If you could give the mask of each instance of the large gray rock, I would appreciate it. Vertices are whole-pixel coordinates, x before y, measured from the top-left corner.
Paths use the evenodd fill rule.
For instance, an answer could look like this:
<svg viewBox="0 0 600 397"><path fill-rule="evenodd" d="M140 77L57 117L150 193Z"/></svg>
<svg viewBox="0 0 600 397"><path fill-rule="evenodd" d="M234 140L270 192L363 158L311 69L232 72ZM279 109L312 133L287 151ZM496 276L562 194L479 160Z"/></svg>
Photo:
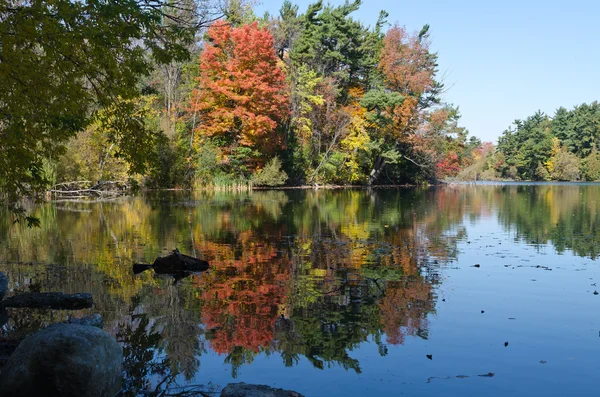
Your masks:
<svg viewBox="0 0 600 397"><path fill-rule="evenodd" d="M299 393L289 390L277 389L264 385L255 385L243 383L229 383L222 391L220 397L305 397Z"/></svg>
<svg viewBox="0 0 600 397"><path fill-rule="evenodd" d="M123 353L120 346L107 332L94 327L70 324L55 324L32 335L21 342L10 358L0 374L0 394L4 397L24 397L43 396L52 397L56 396L67 397L83 396L92 397L113 397L120 391L121 387Z"/></svg>
<svg viewBox="0 0 600 397"><path fill-rule="evenodd" d="M80 318L70 318L66 323L79 325L96 327L102 329L104 325L102 316L99 314L95 314L87 316Z"/></svg>
<svg viewBox="0 0 600 397"><path fill-rule="evenodd" d="M0 300L2 300L6 294L8 287L8 279L6 275L4 273L0 272Z"/></svg>

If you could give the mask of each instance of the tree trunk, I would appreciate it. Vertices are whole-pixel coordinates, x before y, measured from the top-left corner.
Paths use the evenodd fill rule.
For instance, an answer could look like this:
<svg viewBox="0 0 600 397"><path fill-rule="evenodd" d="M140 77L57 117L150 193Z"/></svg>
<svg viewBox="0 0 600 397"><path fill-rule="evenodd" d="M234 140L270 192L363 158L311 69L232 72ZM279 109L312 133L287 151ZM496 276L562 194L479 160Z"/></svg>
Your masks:
<svg viewBox="0 0 600 397"><path fill-rule="evenodd" d="M368 185L371 186L376 182L380 174L383 170L386 164L384 158L380 156L378 156L374 163L373 168L369 176L369 178Z"/></svg>

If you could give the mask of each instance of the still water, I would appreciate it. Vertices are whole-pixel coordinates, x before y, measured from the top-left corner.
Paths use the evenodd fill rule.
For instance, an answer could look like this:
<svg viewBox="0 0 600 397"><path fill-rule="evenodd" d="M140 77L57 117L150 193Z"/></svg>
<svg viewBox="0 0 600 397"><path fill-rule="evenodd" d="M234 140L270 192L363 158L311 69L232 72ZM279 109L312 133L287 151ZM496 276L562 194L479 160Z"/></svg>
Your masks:
<svg viewBox="0 0 600 397"><path fill-rule="evenodd" d="M600 340L600 283L600 185L507 185L499 186L451 186L425 189L314 191L260 191L249 193L162 193L110 202L55 202L34 209L42 228L29 229L13 224L5 213L0 222L0 271L8 273L11 293L33 291L92 292L96 306L92 310L79 312L11 310L9 322L0 331L0 337L18 337L69 315L102 314L106 329L124 345L126 395L174 395L195 390L214 392L231 382L258 383L295 390L307 396L359 396L382 395L433 396L599 396ZM210 261L211 270L182 279L146 272L134 276L131 264L149 262L175 248Z"/></svg>

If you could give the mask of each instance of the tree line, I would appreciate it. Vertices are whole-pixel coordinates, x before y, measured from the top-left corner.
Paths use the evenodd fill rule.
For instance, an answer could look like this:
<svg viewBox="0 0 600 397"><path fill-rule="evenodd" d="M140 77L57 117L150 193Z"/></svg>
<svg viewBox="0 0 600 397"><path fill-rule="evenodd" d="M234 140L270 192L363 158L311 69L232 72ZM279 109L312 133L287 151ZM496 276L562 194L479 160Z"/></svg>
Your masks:
<svg viewBox="0 0 600 397"><path fill-rule="evenodd" d="M465 179L500 179L546 181L600 181L600 154L597 149L600 144L600 104L596 101L589 104L584 103L569 110L563 107L559 108L552 117L539 111L524 120L517 120L500 137L496 149L488 147L486 156L482 157L472 165L461 172L459 177Z"/></svg>
<svg viewBox="0 0 600 397"><path fill-rule="evenodd" d="M0 161L0 189L9 201L41 191L54 184L67 181L129 180L147 188L234 187L291 185L424 183L455 174L473 161L474 153L482 144L459 125L459 109L443 101L444 86L438 73L437 54L430 50L429 25L414 33L387 21L389 14L383 10L375 26L366 26L351 16L362 5L360 0L333 7L318 0L302 12L297 5L285 0L277 15L256 16L251 6L243 1L135 0L124 2L7 0L0 5L0 114L0 146L6 154Z"/></svg>

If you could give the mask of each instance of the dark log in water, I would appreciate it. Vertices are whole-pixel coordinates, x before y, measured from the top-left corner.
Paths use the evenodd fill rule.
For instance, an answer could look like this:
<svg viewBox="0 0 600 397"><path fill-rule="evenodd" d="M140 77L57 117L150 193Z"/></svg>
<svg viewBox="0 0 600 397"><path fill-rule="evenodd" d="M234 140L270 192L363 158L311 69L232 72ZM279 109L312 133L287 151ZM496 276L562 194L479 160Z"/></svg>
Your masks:
<svg viewBox="0 0 600 397"><path fill-rule="evenodd" d="M93 304L92 295L88 293L68 294L52 292L47 293L27 293L14 296L6 299L0 303L0 307L27 308L46 308L62 310L78 310L92 307Z"/></svg>

